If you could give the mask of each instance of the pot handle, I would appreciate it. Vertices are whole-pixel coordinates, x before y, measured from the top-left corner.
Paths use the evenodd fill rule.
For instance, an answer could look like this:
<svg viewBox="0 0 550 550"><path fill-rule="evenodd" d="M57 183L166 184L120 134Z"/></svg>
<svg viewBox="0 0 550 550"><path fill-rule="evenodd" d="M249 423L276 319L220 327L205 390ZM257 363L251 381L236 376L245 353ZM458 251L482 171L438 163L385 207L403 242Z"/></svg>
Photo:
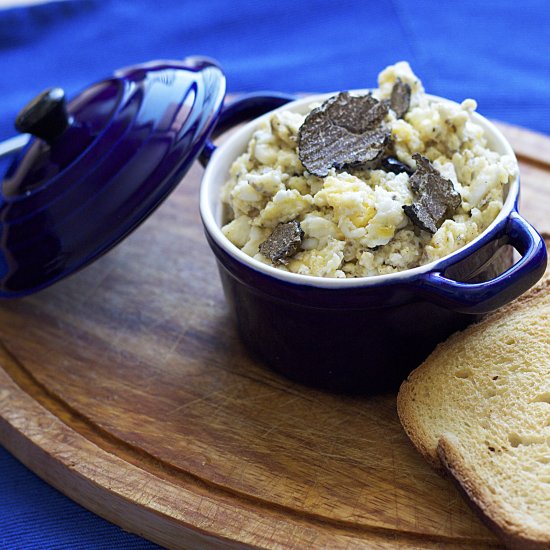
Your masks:
<svg viewBox="0 0 550 550"><path fill-rule="evenodd" d="M216 147L211 141L227 130L236 125L255 118L295 100L296 96L275 92L258 92L245 95L234 101L228 105L223 107L213 132L208 141L207 140L199 157L200 164L205 168Z"/></svg>
<svg viewBox="0 0 550 550"><path fill-rule="evenodd" d="M447 278L439 271L430 272L420 277L418 283L419 289L426 299L457 312L472 314L482 314L495 310L516 298L526 291L540 279L545 270L547 259L546 247L544 241L534 228L514 210L507 221L502 231L502 235L505 239L503 244L511 244L522 256L520 260L500 275L488 281L479 283L468 283L460 282Z"/></svg>

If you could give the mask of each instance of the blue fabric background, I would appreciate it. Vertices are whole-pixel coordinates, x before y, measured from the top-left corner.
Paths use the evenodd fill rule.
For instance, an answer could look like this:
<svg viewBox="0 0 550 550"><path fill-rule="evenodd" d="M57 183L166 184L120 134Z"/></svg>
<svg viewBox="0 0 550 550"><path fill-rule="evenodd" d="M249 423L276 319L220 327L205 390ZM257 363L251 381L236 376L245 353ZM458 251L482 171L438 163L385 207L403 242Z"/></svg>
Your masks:
<svg viewBox="0 0 550 550"><path fill-rule="evenodd" d="M120 67L148 60L202 54L217 58L226 71L229 91L236 92L272 89L282 91L330 91L374 86L377 72L386 65L407 58L429 92L458 100L474 96L483 115L550 134L550 4L545 0L465 0L461 2L386 0L252 1L190 0L75 0L0 11L0 140L13 136L12 122L19 109L40 90L57 84L65 88L69 96ZM6 452L0 448L0 548L155 548L152 544L124 532L84 510L36 478Z"/></svg>

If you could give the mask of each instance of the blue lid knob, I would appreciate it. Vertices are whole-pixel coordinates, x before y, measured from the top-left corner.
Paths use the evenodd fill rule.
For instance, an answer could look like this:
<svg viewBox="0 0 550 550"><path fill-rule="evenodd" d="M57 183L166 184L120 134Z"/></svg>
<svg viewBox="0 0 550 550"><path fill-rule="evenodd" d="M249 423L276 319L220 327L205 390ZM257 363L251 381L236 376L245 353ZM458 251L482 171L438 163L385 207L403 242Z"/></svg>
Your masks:
<svg viewBox="0 0 550 550"><path fill-rule="evenodd" d="M70 124L70 118L67 111L64 91L60 88L51 88L41 93L24 107L16 118L15 127L20 133L28 133L42 139L48 143L52 143L67 130Z"/></svg>

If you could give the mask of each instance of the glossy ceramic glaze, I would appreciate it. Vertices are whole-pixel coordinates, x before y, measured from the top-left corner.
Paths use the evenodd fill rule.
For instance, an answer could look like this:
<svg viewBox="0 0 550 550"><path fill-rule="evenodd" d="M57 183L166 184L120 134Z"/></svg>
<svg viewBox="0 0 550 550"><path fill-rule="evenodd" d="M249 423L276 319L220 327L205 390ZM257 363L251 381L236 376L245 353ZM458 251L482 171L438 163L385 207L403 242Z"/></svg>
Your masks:
<svg viewBox="0 0 550 550"><path fill-rule="evenodd" d="M39 290L83 267L113 247L149 215L177 185L200 152L213 129L221 108L225 92L225 78L220 68L212 61L202 58L189 58L182 61L157 61L118 71L113 77L89 87L67 104L70 122L63 133L46 141L34 138L25 146L5 176L0 193L0 297L17 297Z"/></svg>
<svg viewBox="0 0 550 550"><path fill-rule="evenodd" d="M354 279L330 279L299 275L282 271L257 261L242 252L225 238L221 231L222 207L219 199L221 186L227 181L229 168L234 159L246 149L246 145L258 124L257 120L240 129L211 155L202 183L200 207L208 241L216 256L225 293L234 313L241 336L249 349L275 370L300 382L336 391L375 392L395 389L402 379L425 358L437 343L474 320L479 314L498 308L521 294L541 277L546 264L546 251L540 235L517 213L519 177L509 187L503 209L488 229L465 247L438 261L413 269L389 275ZM488 121L475 113L475 121L484 127L491 148L502 154L514 154L502 134ZM311 101L324 100L326 96L298 100L284 107L305 113ZM521 259L512 267L511 245L521 254Z"/></svg>

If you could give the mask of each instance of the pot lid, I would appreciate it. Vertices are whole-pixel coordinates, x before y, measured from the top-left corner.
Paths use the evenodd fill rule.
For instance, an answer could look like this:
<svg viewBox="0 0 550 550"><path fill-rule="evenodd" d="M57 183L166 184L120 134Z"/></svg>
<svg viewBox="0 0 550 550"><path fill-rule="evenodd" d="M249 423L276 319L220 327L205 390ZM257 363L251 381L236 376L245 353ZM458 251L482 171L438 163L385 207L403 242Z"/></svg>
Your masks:
<svg viewBox="0 0 550 550"><path fill-rule="evenodd" d="M29 103L17 117L16 128L21 132L33 134L9 167L0 188L0 297L16 297L38 291L92 262L119 242L143 221L170 194L202 150L214 127L222 105L225 92L225 76L214 60L194 57L178 61L157 61L117 71L113 77L94 84L67 103L60 88L46 91Z"/></svg>

